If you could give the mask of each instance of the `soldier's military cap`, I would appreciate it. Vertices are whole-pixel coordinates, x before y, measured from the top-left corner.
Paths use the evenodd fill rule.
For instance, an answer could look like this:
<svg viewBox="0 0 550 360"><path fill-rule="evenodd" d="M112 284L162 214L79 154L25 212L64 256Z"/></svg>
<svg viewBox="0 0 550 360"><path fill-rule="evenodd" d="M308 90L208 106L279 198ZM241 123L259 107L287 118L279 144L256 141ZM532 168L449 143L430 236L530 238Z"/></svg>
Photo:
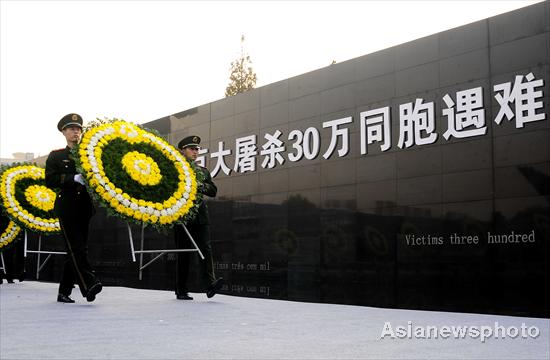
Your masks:
<svg viewBox="0 0 550 360"><path fill-rule="evenodd" d="M201 138L195 135L194 135L183 138L178 144L178 148L181 149L183 149L190 146L199 146L201 141Z"/></svg>
<svg viewBox="0 0 550 360"><path fill-rule="evenodd" d="M74 113L70 113L70 114L65 115L58 123L57 127L59 131L61 131L68 126L76 125L82 128L83 122L83 118L79 115Z"/></svg>

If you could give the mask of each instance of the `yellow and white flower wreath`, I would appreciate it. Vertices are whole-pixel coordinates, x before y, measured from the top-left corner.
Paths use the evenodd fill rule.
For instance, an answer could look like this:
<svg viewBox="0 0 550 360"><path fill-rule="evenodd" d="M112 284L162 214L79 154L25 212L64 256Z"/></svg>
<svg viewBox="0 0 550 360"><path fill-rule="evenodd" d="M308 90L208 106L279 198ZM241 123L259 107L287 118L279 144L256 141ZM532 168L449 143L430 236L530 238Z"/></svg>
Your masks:
<svg viewBox="0 0 550 360"><path fill-rule="evenodd" d="M84 133L77 149L77 167L82 171L88 185L96 199L122 217L137 222L148 223L157 226L171 225L196 212L197 188L197 180L194 169L176 149L160 137L133 124L119 120L91 128ZM150 156L146 154L145 147L167 162L175 171L171 174L163 174L158 163ZM156 187L163 181L170 181L174 184L173 191L163 197L156 195ZM117 141L120 147L116 154L121 159L115 161L112 156L103 156L106 149ZM127 182L115 181L109 173L128 177ZM130 195L128 186L132 186L135 192Z"/></svg>
<svg viewBox="0 0 550 360"><path fill-rule="evenodd" d="M8 223L6 228L2 230L0 229L1 234L0 235L0 250L1 250L9 245L14 242L14 241L17 237L21 231L20 227L16 225L16 223L10 220Z"/></svg>
<svg viewBox="0 0 550 360"><path fill-rule="evenodd" d="M0 178L0 198L8 216L19 225L32 231L44 234L48 234L59 233L61 230L58 218L54 214L53 210L56 197L55 192L45 185L45 169L32 165L19 165L17 166L9 167L2 171ZM20 185L30 181L29 185Z"/></svg>

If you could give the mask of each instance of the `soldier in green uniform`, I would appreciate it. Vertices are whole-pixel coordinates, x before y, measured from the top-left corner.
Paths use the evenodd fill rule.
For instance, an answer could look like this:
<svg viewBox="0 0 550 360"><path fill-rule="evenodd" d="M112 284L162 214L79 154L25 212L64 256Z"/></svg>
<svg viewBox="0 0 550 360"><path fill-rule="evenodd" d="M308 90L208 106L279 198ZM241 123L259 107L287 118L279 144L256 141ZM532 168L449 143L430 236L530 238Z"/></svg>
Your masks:
<svg viewBox="0 0 550 360"><path fill-rule="evenodd" d="M72 113L62 117L57 126L66 138L67 144L65 148L53 151L49 155L46 163L45 178L47 186L58 190L54 210L59 219L65 242L67 253L57 299L58 302L69 303L75 302L69 297L76 281L79 286L82 296L90 302L95 300L96 296L102 289L102 285L95 275L87 257L87 248L89 224L91 218L95 211L90 197L85 188L83 176L77 173L74 162L69 153L79 142L82 131L82 116Z"/></svg>
<svg viewBox="0 0 550 360"><path fill-rule="evenodd" d="M206 292L208 298L213 297L223 285L223 278L216 278L214 269L210 233L210 224L207 204L203 201L195 218L186 224L187 228L203 254L205 258L201 267L209 282ZM182 300L192 300L193 298L188 294L187 283L189 271L190 252L179 252L177 258L176 288L175 290L177 299ZM201 139L197 136L189 136L178 142L178 148L188 161L194 162L198 156L199 146ZM198 191L202 194L211 197L215 197L217 192L217 188L213 181L209 171L206 168L196 165L203 172L205 179L204 183L199 185ZM179 225L175 227L175 240L178 248L190 248L192 244L182 226Z"/></svg>

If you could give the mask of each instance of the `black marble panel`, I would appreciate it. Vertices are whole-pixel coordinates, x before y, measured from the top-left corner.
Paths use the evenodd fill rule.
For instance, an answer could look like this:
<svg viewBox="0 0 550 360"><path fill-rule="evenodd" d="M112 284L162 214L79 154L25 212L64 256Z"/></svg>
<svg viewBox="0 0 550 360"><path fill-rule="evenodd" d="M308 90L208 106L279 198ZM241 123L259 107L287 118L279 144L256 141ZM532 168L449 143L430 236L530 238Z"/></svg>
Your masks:
<svg viewBox="0 0 550 360"><path fill-rule="evenodd" d="M321 69L145 124L171 136L172 143L190 132L197 132L214 152L220 139L234 152L225 159L229 168L234 166L236 137L256 134L259 150L266 134L279 129L285 142L285 164L272 169L260 169L262 156L256 156L256 172L220 174L214 179L219 189L218 198L208 200L216 272L227 280L222 293L239 296L431 310L458 311L550 317L550 301L545 287L550 280L550 97L547 93L549 81L550 5L545 2ZM167 254L144 270L142 281L138 276L139 256L135 263L131 259L127 224L99 210L91 225L89 258L105 284L171 290L174 286L175 254ZM514 121L493 122L500 108L494 97L493 86L531 72L546 83L543 87L546 119L517 128ZM448 121L442 116L443 96L482 85L487 134L463 139L443 139ZM419 98L435 103L437 142L404 149L397 148L399 133L399 105ZM392 148L382 153L378 142L368 146L368 154L360 155L359 112L390 105ZM294 129L304 130L312 125L320 132L320 154L315 158L289 162L287 154L294 151L287 135ZM330 129L322 129L322 122L352 115L353 123L345 126L349 131L350 152L340 159L335 152L329 159L322 158L331 140ZM172 230L160 233L145 228L145 249L174 247ZM58 282L64 257L54 256L40 273L40 279ZM193 256L190 291L204 291L204 279L200 277L198 256ZM37 256L29 253L26 273L35 277ZM63 249L63 241L52 238L42 244L50 249ZM140 227L133 225L134 246L140 246ZM29 236L29 246L37 248L37 236ZM143 262L149 261L154 255L143 255Z"/></svg>

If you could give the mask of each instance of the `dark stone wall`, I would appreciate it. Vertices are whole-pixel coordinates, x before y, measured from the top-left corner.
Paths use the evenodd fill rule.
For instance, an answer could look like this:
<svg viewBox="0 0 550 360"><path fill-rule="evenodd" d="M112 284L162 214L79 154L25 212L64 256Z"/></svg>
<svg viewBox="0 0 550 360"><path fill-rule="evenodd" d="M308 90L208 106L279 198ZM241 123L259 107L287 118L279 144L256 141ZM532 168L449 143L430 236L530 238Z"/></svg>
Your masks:
<svg viewBox="0 0 550 360"><path fill-rule="evenodd" d="M212 223L212 237L218 273L228 279L223 293L242 296L400 308L548 316L550 300L545 289L550 279L550 124L549 113L550 3L544 2L337 64L204 105L144 125L157 129L173 144L191 133L202 137L209 169L216 164L210 157L221 140L233 153L225 159L231 169L235 160L235 138L256 134L259 153L265 134L280 130L286 146L285 164L263 170L259 154L256 159L256 172L217 174L218 197L209 201ZM107 284L160 289L173 289L175 256L168 254L145 270L143 280L138 280L137 266L130 259L126 224L99 214L93 222L89 256ZM514 120L494 123L500 107L492 87L529 73L544 81L542 102L546 120L527 123L518 129ZM486 134L462 139L442 137L447 129L443 96L461 91L482 86ZM400 106L419 98L434 104L436 143L399 149ZM389 106L391 110L391 149L382 152L378 143L369 144L367 155L360 152L360 112ZM288 136L292 130L304 130L313 126L320 132L320 154L313 160L288 161L287 154L293 151ZM331 129L321 127L323 122L351 116L354 122L343 127L349 130L350 151L345 157L322 158L330 142ZM146 229L146 249L172 246L172 233L160 234ZM501 244L489 243L488 234L520 235L521 243ZM43 269L43 278L57 280L59 259ZM193 290L200 291L202 287L198 273L193 272ZM412 237L424 237L424 245L410 245ZM453 236L462 236L465 243L450 242ZM435 238L441 238L441 244L427 244ZM136 227L133 232L138 246L139 231Z"/></svg>

